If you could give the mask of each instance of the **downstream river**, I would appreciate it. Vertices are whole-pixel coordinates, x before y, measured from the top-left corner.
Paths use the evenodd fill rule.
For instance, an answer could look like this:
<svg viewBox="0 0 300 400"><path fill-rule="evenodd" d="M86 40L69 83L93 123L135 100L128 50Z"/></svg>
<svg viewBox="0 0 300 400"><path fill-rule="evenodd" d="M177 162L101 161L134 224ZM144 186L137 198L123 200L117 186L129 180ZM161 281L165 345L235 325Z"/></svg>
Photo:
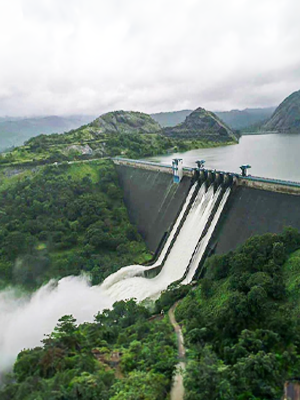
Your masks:
<svg viewBox="0 0 300 400"><path fill-rule="evenodd" d="M238 144L234 145L203 149L192 150L182 153L177 153L161 156L151 157L150 160L170 165L172 158L183 158L184 166L195 167L195 161L204 159L206 162L204 167L232 172L240 172L239 166L243 164L250 164L253 168L248 172L252 175L296 181L300 181L300 134L269 134L267 135L256 135L242 136Z"/></svg>

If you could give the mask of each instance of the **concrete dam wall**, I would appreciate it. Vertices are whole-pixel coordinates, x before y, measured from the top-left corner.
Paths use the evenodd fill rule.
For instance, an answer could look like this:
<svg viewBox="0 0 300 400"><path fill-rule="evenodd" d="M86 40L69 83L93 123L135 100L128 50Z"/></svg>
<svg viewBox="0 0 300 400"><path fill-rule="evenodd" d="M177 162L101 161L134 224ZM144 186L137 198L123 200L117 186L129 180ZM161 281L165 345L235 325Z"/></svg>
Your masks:
<svg viewBox="0 0 300 400"><path fill-rule="evenodd" d="M125 204L128 210L130 221L135 225L145 241L149 249L155 253L166 232L168 232L175 221L185 200L191 185L191 178L185 175L179 184L173 183L173 177L169 170L139 168L122 164L116 164L116 169L118 174L119 182L123 190Z"/></svg>
<svg viewBox="0 0 300 400"><path fill-rule="evenodd" d="M222 254L234 249L239 245L252 236L257 234L272 233L280 233L287 226L291 226L300 230L300 195L281 193L242 186L237 186L233 191L227 203L213 238L211 245L217 254Z"/></svg>
<svg viewBox="0 0 300 400"><path fill-rule="evenodd" d="M257 177L246 177L241 175L207 170L203 168L197 169L184 168L183 177L179 184L173 183L172 168L147 162L124 160L123 162L115 161L120 183L124 192L124 200L128 210L131 222L137 226L149 249L155 252L165 234L169 232L178 215L190 188L193 177L201 182L206 182L207 187L214 182L218 185L230 185L232 190L209 241L207 249L208 255L212 251L218 254L222 254L234 249L253 235L268 233L279 233L287 226L291 226L300 230L300 184L296 182L280 181Z"/></svg>

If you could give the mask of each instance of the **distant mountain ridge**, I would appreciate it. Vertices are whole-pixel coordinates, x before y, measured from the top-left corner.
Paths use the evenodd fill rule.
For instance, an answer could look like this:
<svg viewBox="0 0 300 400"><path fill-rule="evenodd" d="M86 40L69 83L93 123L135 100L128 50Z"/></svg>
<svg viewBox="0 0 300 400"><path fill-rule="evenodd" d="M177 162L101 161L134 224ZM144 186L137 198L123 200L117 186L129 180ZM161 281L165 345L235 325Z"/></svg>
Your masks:
<svg viewBox="0 0 300 400"><path fill-rule="evenodd" d="M247 129L252 126L256 126L263 123L270 118L274 111L276 107L269 107L267 108L247 108L243 110L235 110L220 112L215 112L215 114L225 122L229 126L233 129L239 129L237 130Z"/></svg>
<svg viewBox="0 0 300 400"><path fill-rule="evenodd" d="M49 116L25 118L18 118L2 117L0 120L0 151L13 147L21 145L30 138L41 134L62 133L81 126L92 121L96 117L89 115L76 115L72 116Z"/></svg>
<svg viewBox="0 0 300 400"><path fill-rule="evenodd" d="M220 142L237 141L239 136L231 130L218 116L211 112L199 107L194 111L186 117L185 121L179 124L174 127L168 127L164 128L164 134L171 137L181 138L188 139L204 139L210 141L216 142Z"/></svg>
<svg viewBox="0 0 300 400"><path fill-rule="evenodd" d="M163 112L152 114L150 114L152 118L158 122L162 127L172 127L184 121L187 116L191 114L193 110L180 110L182 111L167 112Z"/></svg>
<svg viewBox="0 0 300 400"><path fill-rule="evenodd" d="M227 124L231 129L239 129L237 130L247 129L254 125L258 125L263 123L270 118L274 111L276 107L269 107L267 108L247 108L243 110L219 111L214 112L214 114ZM191 114L193 110L180 110L182 111L166 112L157 113L150 115L163 127L173 127L178 124L183 122L187 116Z"/></svg>
<svg viewBox="0 0 300 400"><path fill-rule="evenodd" d="M47 135L43 134L33 137L26 141L24 146L17 147L0 156L1 165L37 165L58 162L120 156L128 158L142 158L160 154L185 151L195 148L203 148L238 142L238 136L214 114L199 107L189 115L184 122L173 127L163 128L148 114L130 111L114 111L102 115L91 122L80 127L61 134L56 133Z"/></svg>
<svg viewBox="0 0 300 400"><path fill-rule="evenodd" d="M269 120L264 124L263 129L267 131L286 132L296 133L300 133L300 90L295 92L294 92L286 98L284 100L277 108Z"/></svg>
<svg viewBox="0 0 300 400"><path fill-rule="evenodd" d="M90 123L98 126L98 131L102 129L111 132L123 131L126 132L157 133L161 132L166 128L174 127L184 122L186 118L194 111L191 110L180 110L182 111L156 113L151 115L131 112L129 119L129 112L123 111L111 112L104 114L97 118L92 115L54 116L33 117L29 118L15 117L0 117L0 151L6 150L12 147L20 146L26 141L31 138L41 134L64 133ZM239 110L234 110L226 112L215 112L214 115L222 120L230 129L248 129L249 127L261 124L270 117L275 108L263 108ZM141 119L137 122L138 114Z"/></svg>

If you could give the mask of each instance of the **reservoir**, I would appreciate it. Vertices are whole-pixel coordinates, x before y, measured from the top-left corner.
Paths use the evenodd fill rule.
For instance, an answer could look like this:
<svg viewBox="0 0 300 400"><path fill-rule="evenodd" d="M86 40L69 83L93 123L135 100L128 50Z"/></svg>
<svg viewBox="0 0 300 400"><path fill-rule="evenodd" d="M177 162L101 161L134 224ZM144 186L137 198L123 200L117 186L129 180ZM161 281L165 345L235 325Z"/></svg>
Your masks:
<svg viewBox="0 0 300 400"><path fill-rule="evenodd" d="M300 134L268 134L266 135L255 135L241 136L239 144L233 145L202 149L197 149L181 153L175 153L167 155L157 156L148 159L170 165L173 158L182 158L185 167L195 167L195 161L202 159L206 161L205 168L241 173L239 167L243 164L249 164L253 167L249 170L249 174L257 176L295 181L300 181Z"/></svg>

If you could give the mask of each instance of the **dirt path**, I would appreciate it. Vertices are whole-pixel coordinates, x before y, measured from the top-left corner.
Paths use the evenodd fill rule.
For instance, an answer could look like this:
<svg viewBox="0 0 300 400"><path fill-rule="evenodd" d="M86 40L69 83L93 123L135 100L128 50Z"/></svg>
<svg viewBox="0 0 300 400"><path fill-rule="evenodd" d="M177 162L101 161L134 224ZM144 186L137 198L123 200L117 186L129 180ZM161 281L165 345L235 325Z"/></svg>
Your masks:
<svg viewBox="0 0 300 400"><path fill-rule="evenodd" d="M185 352L184 341L182 331L180 327L175 318L174 312L179 302L176 302L171 308L168 313L169 318L177 337L178 347L178 352L179 362L176 368L177 369L176 374L174 378L172 387L170 395L170 400L183 400L184 398L183 372L184 372L186 366L185 357Z"/></svg>

